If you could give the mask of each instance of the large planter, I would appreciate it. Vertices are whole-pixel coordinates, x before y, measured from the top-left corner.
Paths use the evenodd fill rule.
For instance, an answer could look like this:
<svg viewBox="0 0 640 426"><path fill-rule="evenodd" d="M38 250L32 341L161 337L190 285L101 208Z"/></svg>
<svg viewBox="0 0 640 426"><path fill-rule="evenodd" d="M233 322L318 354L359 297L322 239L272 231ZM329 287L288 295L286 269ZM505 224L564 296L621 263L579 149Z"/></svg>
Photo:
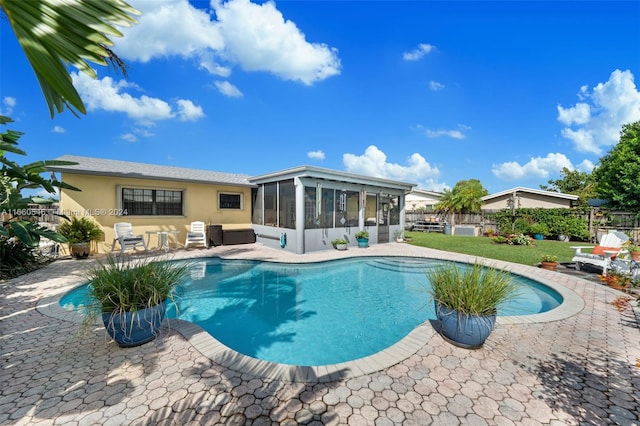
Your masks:
<svg viewBox="0 0 640 426"><path fill-rule="evenodd" d="M89 257L90 253L90 242L84 242L82 243L76 243L70 244L70 252L73 257L77 259L85 259Z"/></svg>
<svg viewBox="0 0 640 426"><path fill-rule="evenodd" d="M368 247L368 243L369 239L367 238L357 238L358 247L363 248L364 248Z"/></svg>
<svg viewBox="0 0 640 426"><path fill-rule="evenodd" d="M335 247L337 250L342 251L347 250L347 244L336 244Z"/></svg>
<svg viewBox="0 0 640 426"><path fill-rule="evenodd" d="M557 269L558 263L556 262L552 262L542 261L541 263L541 267L544 269L554 271L558 270Z"/></svg>
<svg viewBox="0 0 640 426"><path fill-rule="evenodd" d="M145 309L139 310L135 312L127 312L119 314L107 313L102 314L103 322L108 333L116 342L121 347L132 347L141 345L155 339L165 315L166 309L166 301L158 305Z"/></svg>
<svg viewBox="0 0 640 426"><path fill-rule="evenodd" d="M495 326L496 314L487 316L464 314L441 305L435 301L436 316L442 326L440 332L444 339L450 343L466 349L476 349L481 348Z"/></svg>

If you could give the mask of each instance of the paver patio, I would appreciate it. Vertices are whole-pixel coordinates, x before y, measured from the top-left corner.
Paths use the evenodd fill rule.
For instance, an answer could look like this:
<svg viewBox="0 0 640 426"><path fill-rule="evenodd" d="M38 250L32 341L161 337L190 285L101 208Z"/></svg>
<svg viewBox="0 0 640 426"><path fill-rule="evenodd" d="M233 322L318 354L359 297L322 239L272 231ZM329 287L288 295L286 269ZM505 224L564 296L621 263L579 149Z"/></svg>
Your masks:
<svg viewBox="0 0 640 426"><path fill-rule="evenodd" d="M0 425L86 425L93 424L116 425L314 424L385 425L476 425L605 424L640 425L640 312L637 306L619 312L610 303L623 293L577 277L526 266L489 261L499 266L506 265L513 271L556 282L578 294L585 304L577 314L555 321L515 323L501 322L481 350L469 351L449 345L436 333L427 333L424 342L402 360L379 371L324 377L304 384L238 371L215 361L174 328L165 326L156 340L140 347L123 349L107 339L102 330L77 339L77 324L48 315L50 295L61 295L80 281L76 274L91 261L59 260L40 270L0 284ZM321 260L352 255L408 255L474 261L467 256L394 243L343 252L331 251L294 255L256 245L228 246L174 253L174 258L212 256L297 262Z"/></svg>

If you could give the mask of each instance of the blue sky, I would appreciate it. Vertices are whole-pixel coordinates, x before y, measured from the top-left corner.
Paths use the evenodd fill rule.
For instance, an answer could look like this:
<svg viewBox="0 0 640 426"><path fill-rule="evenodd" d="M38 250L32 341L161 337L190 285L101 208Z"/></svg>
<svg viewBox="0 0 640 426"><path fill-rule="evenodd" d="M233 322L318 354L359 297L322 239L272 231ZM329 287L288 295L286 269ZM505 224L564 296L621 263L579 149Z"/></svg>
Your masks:
<svg viewBox="0 0 640 426"><path fill-rule="evenodd" d="M137 25L123 30L124 37L115 39L114 51L128 64L128 79L106 68L97 67L99 78L93 81L72 69L74 82L89 111L79 119L68 111L51 119L36 80L5 19L1 22L0 112L16 120L10 128L25 132L20 145L30 155L20 163L71 154L256 175L305 164L415 183L422 189L437 190L453 187L458 180L478 179L491 193L518 186L536 187L560 176L561 167L589 171L618 140L621 124L640 120L640 93L634 80L640 73L640 2L554 2L491 2L289 1L271 2L227 1L146 0L129 2L142 12Z"/></svg>

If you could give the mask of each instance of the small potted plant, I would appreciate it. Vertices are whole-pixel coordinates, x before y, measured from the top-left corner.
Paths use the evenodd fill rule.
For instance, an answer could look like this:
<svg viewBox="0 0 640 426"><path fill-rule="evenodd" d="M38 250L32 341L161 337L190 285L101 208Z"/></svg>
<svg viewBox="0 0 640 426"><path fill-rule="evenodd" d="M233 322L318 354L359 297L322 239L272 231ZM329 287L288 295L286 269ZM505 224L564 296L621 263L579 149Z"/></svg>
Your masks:
<svg viewBox="0 0 640 426"><path fill-rule="evenodd" d="M347 250L348 241L346 239L342 238L338 238L333 240L332 239L331 243L335 249L340 250Z"/></svg>
<svg viewBox="0 0 640 426"><path fill-rule="evenodd" d="M401 230L395 230L394 232L394 236L396 240L396 242L403 242L404 240L403 231Z"/></svg>
<svg viewBox="0 0 640 426"><path fill-rule="evenodd" d="M71 254L74 258L79 259L87 258L90 254L90 243L93 241L99 241L104 238L104 233L98 223L87 217L74 217L70 220L62 223L57 227L57 232L66 238L68 242Z"/></svg>
<svg viewBox="0 0 640 426"><path fill-rule="evenodd" d="M627 242L623 243L622 248L628 251L630 256L633 261L640 262L640 246L636 245L631 241L633 240L628 240Z"/></svg>
<svg viewBox="0 0 640 426"><path fill-rule="evenodd" d="M439 331L444 338L454 345L469 349L476 349L481 347L495 326L497 311L499 305L511 299L517 295L517 288L509 272L490 266L485 266L476 262L470 266L461 266L451 262L428 270L426 274L431 286L430 293L434 301L437 318L441 327Z"/></svg>
<svg viewBox="0 0 640 426"><path fill-rule="evenodd" d="M120 347L138 346L154 339L164 318L167 300L173 300L176 288L187 278L191 266L187 263L177 263L169 261L150 261L142 259L130 261L118 260L110 255L105 262L101 262L87 271L85 276L88 281L88 299L83 307L86 315L82 325L85 330L92 327L100 317L108 333Z"/></svg>
<svg viewBox="0 0 640 426"><path fill-rule="evenodd" d="M558 263L557 260L557 256L548 254L546 254L541 257L541 266L543 269L555 271L557 270Z"/></svg>
<svg viewBox="0 0 640 426"><path fill-rule="evenodd" d="M360 248L364 248L368 247L369 236L369 232L365 230L362 230L355 233L355 237L357 241Z"/></svg>
<svg viewBox="0 0 640 426"><path fill-rule="evenodd" d="M495 230L493 228L489 228L482 234L487 237L491 237L495 236Z"/></svg>
<svg viewBox="0 0 640 426"><path fill-rule="evenodd" d="M549 229L547 225L543 223L533 223L530 228L530 232L535 240L543 240L545 235L548 235L549 231Z"/></svg>

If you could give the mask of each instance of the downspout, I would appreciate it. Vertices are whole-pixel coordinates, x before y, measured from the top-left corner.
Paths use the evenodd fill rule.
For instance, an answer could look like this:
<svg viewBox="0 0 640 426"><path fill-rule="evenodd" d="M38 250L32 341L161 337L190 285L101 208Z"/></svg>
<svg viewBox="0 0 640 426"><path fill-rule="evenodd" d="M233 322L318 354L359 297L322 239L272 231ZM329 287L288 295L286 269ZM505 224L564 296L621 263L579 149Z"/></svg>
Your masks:
<svg viewBox="0 0 640 426"><path fill-rule="evenodd" d="M305 216L304 203L305 199L304 189L304 185L297 176L294 180L295 189L296 221L296 254L305 254Z"/></svg>

